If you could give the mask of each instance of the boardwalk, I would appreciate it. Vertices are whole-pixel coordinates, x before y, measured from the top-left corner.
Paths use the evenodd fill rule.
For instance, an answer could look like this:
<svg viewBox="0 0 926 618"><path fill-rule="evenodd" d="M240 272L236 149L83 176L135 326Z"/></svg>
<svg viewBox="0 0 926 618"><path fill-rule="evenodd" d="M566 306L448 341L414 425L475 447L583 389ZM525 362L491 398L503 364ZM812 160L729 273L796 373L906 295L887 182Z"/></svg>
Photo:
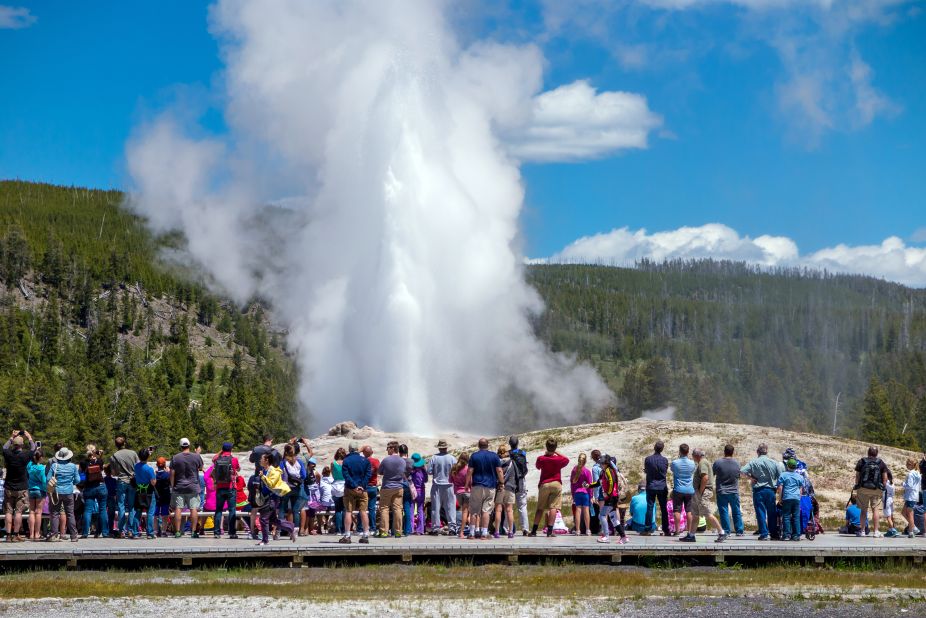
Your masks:
<svg viewBox="0 0 926 618"><path fill-rule="evenodd" d="M180 539L134 540L87 539L80 542L0 544L0 567L21 567L30 563L90 567L115 566L128 569L159 565L185 565L244 562L257 560L294 565L339 562L461 560L524 562L548 559L628 564L663 559L719 564L726 562L752 563L788 559L810 562L905 559L921 565L926 554L926 539L890 539L858 538L833 534L818 535L815 541L787 542L760 542L753 536L733 538L722 544L714 543L714 535L698 535L698 542L691 544L661 537L641 537L633 534L628 545L598 544L594 537L525 538L473 541L428 536L399 539L371 539L371 544L340 545L335 536L302 537L295 543L281 540L260 548L252 540L216 540L210 536L195 540L188 537Z"/></svg>

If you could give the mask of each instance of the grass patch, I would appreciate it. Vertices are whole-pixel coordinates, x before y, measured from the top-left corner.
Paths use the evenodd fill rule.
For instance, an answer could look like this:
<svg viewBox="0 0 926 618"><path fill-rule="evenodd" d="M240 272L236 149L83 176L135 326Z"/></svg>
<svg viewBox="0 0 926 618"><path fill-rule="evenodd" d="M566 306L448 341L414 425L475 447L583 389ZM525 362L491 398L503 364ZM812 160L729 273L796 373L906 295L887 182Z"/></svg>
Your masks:
<svg viewBox="0 0 926 618"><path fill-rule="evenodd" d="M570 599L594 582L595 596L635 600L652 596L682 598L713 596L794 598L796 594L815 599L841 598L845 594L866 595L877 589L905 592L917 598L926 595L926 572L908 566L883 564L873 571L845 568L821 568L780 565L750 569L712 569L707 588L703 568L650 569L639 567L602 567L551 562L539 565L479 565L463 562L454 565L362 566L299 569L241 568L189 570L97 571L75 573L67 570L21 572L5 575L0 581L0 598L87 598L198 596L241 596L243 590L258 591L262 595L326 601L380 599L386 577L393 598L456 599Z"/></svg>

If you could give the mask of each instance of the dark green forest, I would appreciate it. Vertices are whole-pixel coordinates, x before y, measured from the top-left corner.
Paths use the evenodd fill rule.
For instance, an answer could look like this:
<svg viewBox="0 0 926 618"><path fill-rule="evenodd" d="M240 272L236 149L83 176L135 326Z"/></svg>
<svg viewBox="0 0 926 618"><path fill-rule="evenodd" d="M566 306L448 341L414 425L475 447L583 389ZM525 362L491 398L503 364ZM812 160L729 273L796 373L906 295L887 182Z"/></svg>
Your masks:
<svg viewBox="0 0 926 618"><path fill-rule="evenodd" d="M539 265L529 268L529 279L547 302L547 310L535 327L554 350L574 352L593 363L621 400L615 414L620 418L636 418L642 411L675 404L679 419L751 423L827 434L832 432L837 393L840 400L836 434L910 447L926 444L926 292L862 276L837 275L796 269L764 270L744 264L706 260L693 262L641 263L635 269L581 265Z"/></svg>
<svg viewBox="0 0 926 618"><path fill-rule="evenodd" d="M24 427L46 442L110 444L114 434L125 434L134 446L150 445L167 454L180 434L214 449L227 435L240 445L251 445L263 431L282 437L298 430L297 375L281 334L271 332L259 302L242 308L209 292L197 274L164 263L160 255L182 247L185 240L177 235L153 236L138 217L122 208L122 193L5 180L0 187L0 431ZM572 353L592 363L619 397L618 406L591 420L636 418L642 411L674 405L679 419L750 423L831 434L837 393L840 400L836 434L909 447L926 446L926 292L874 279L801 270L763 270L743 264L708 261L637 264L636 268L571 265L532 265L526 275L545 300L548 311L535 321L535 330L554 350Z"/></svg>
<svg viewBox="0 0 926 618"><path fill-rule="evenodd" d="M121 208L122 193L9 181L0 183L0 339L0 407L3 432L22 427L49 444L58 440L74 446L92 442L108 448L114 435L124 434L135 447L154 445L160 454L170 454L181 435L213 449L229 436L239 445L251 445L264 430L287 436L297 426L296 375L275 337L266 332L261 307L240 307L212 295L188 273L169 268L157 259L160 251L178 246L182 238L151 236L140 219ZM217 335L199 337L195 346L191 336L202 331Z"/></svg>

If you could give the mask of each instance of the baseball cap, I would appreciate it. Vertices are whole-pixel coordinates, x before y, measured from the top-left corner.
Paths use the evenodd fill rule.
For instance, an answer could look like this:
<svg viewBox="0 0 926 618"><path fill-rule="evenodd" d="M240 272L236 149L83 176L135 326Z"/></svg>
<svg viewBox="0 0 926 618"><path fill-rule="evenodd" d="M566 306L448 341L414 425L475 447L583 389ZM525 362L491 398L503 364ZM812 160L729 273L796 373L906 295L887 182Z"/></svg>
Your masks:
<svg viewBox="0 0 926 618"><path fill-rule="evenodd" d="M188 438L181 438L180 443L179 443L181 448L188 447L190 446L190 442Z"/></svg>
<svg viewBox="0 0 926 618"><path fill-rule="evenodd" d="M227 441L223 443L222 448L223 451L230 451L234 447L233 446L232 442Z"/></svg>
<svg viewBox="0 0 926 618"><path fill-rule="evenodd" d="M24 445L24 440L22 436L15 436L12 440L12 445L15 446L20 446L20 447Z"/></svg>

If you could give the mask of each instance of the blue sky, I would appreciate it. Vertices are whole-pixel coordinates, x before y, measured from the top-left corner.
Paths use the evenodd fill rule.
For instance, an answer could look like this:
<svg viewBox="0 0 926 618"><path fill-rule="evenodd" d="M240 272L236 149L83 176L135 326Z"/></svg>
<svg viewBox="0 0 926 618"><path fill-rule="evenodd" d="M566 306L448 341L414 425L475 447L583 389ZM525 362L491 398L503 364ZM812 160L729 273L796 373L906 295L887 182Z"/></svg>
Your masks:
<svg viewBox="0 0 926 618"><path fill-rule="evenodd" d="M523 223L526 254L552 256L577 239L624 227L651 233L717 222L732 229L739 240L767 235L793 240L802 256L839 245L879 245L891 235L902 238L905 252L926 245L926 8L922 2L782 0L647 0L642 2L510 3L469 3L454 16L462 40L484 38L538 44L547 62L543 85L547 90L584 78L599 91L628 91L645 97L649 110L661 118L661 126L649 132L646 148L619 148L580 161L524 164L522 170L527 192ZM125 145L135 126L178 99L195 102L209 131L224 131L216 79L222 68L218 45L210 33L206 6L200 2L104 3L52 1L0 7L0 176L97 187L126 187ZM573 257L608 259L627 254L610 250L602 237L595 254L574 253ZM926 274L926 254L913 253L923 261L915 267Z"/></svg>

